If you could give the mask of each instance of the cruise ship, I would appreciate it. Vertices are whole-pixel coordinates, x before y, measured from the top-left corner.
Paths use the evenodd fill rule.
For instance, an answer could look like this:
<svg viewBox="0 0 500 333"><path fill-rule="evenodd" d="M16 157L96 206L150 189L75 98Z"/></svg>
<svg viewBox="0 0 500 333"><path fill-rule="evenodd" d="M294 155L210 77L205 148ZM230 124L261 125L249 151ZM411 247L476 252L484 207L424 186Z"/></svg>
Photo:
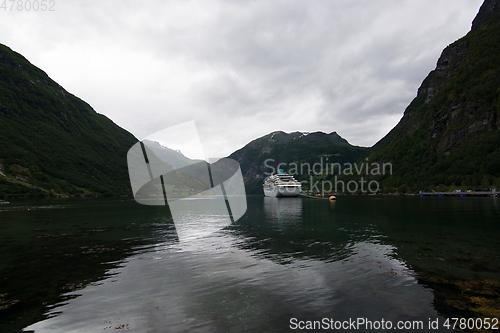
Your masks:
<svg viewBox="0 0 500 333"><path fill-rule="evenodd" d="M298 196L301 192L301 183L296 180L292 175L284 173L282 169L279 169L277 174L272 175L266 178L263 185L263 188L265 196L274 197L294 197Z"/></svg>

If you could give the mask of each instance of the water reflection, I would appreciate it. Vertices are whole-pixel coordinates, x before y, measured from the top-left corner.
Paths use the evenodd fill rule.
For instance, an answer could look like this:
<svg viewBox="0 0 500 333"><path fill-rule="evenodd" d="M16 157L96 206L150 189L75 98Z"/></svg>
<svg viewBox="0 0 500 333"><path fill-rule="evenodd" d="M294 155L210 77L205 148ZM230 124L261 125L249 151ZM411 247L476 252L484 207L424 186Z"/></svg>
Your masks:
<svg viewBox="0 0 500 333"><path fill-rule="evenodd" d="M437 310L449 317L488 317L498 309L498 295L500 291L500 223L500 211L496 198L486 197L482 198L448 197L407 197L391 198L387 197L375 200L365 200L358 198L350 203L363 207L364 213L373 216L372 221L378 230L386 236L381 242L395 246L394 257L404 261L413 269L421 284L432 287L435 295L434 305Z"/></svg>
<svg viewBox="0 0 500 333"><path fill-rule="evenodd" d="M378 242L380 235L372 224L366 224L363 218L341 210L342 202L333 211L326 200L269 201L264 198L249 198L248 212L236 223L225 229L204 237L192 237L189 242L178 242L174 234L163 232L154 247L138 251L123 261L121 266L108 270L106 279L78 291L65 294L66 299L79 296L52 310L48 315L53 317L25 328L39 332L92 332L123 329L133 332L193 331L206 332L265 332L288 331L291 317L301 320L320 320L325 317L340 320L362 317L378 320L425 320L437 318L437 314L432 305L433 293L418 283L404 262L394 257L395 247Z"/></svg>
<svg viewBox="0 0 500 333"><path fill-rule="evenodd" d="M266 216L267 219L276 221L282 224L293 224L302 221L302 198L292 197L285 198L271 197L263 197L263 205Z"/></svg>
<svg viewBox="0 0 500 333"><path fill-rule="evenodd" d="M229 228L239 237L245 240L239 244L240 249L252 250L262 257L271 259L283 264L288 264L297 259L310 259L330 261L336 261L343 260L354 254L354 243L374 240L380 236L370 225L362 225L343 215L336 212L334 203L324 200L301 198L278 198L264 197L262 198L251 198L254 204L262 203L263 210L257 209L250 211L239 221Z"/></svg>
<svg viewBox="0 0 500 333"><path fill-rule="evenodd" d="M169 202L170 208L176 210L175 221L175 228L179 241L184 242L190 242L197 238L201 238L209 235L231 224L231 221L224 198L222 194L218 197L214 196L202 198L196 198L192 197Z"/></svg>
<svg viewBox="0 0 500 333"><path fill-rule="evenodd" d="M69 291L82 289L89 284L108 278L108 271L119 266L139 247L147 246L160 240L166 241L165 235L172 235L175 230L168 216L168 210L162 209L145 210L130 200L114 199L47 199L43 200L13 200L0 208L0 332L15 332L31 323L44 319L47 306L66 300L66 296L60 295ZM143 223L145 217L150 221Z"/></svg>
<svg viewBox="0 0 500 333"><path fill-rule="evenodd" d="M289 320L293 317L303 320L319 320L324 317L342 320L359 317L392 320L427 320L438 315L433 305L452 297L449 289L435 289L437 297L414 277L415 272L432 271L440 278L448 274L460 277L480 276L498 280L500 269L499 212L497 198L390 198L340 197L336 203L318 199L249 197L247 213L235 223L215 233L211 232L228 223L225 212L201 218L195 211L210 202L200 201L184 210L185 230L176 230L166 208L140 206L132 201L106 200L27 201L0 206L0 251L1 259L0 302L1 310L0 331L11 331L20 326L38 332L93 332L124 329L135 332L192 331L231 332L250 331L269 332L289 330ZM58 304L46 312L42 304ZM179 232L184 233L186 241L179 241Z"/></svg>
<svg viewBox="0 0 500 333"><path fill-rule="evenodd" d="M336 205L336 200L329 200L329 206L331 210L335 209Z"/></svg>
<svg viewBox="0 0 500 333"><path fill-rule="evenodd" d="M324 317L345 320L354 316L391 320L411 320L417 318L434 318L436 314L431 305L432 293L421 286L408 273L408 269L398 261L389 257L390 247L363 242L354 245L354 251L358 254L340 262L308 261L297 260L292 266L285 266L254 256L252 252L234 249L235 238L230 234L222 233L202 239L197 239L183 247L168 245L159 245L155 252L140 253L128 259L125 266L109 271L115 275L98 285L93 284L82 290L66 296L81 295L66 304L53 310L51 314L60 314L26 328L38 332L96 332L105 330L126 329L133 332L163 332L167 328L172 332L189 331L238 332L245 331L262 332L289 331L289 318L299 318L303 320L318 320Z"/></svg>
<svg viewBox="0 0 500 333"><path fill-rule="evenodd" d="M384 241L398 247L398 258L403 258L415 269L435 272L445 277L470 278L476 276L491 279L500 280L500 263L499 259L500 247L499 237L500 233L500 211L495 203L495 198L445 198L414 197L410 198L386 198L380 203L384 205L384 210L365 204L363 205L367 214L384 214L376 219L378 230L387 236Z"/></svg>

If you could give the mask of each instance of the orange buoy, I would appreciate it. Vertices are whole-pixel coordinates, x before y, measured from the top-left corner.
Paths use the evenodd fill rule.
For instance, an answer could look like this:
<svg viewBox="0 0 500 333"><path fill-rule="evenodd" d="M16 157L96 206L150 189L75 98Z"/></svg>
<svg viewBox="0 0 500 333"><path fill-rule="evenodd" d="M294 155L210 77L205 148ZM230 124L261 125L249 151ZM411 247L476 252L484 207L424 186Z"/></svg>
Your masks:
<svg viewBox="0 0 500 333"><path fill-rule="evenodd" d="M330 195L329 200L332 201L336 200L336 197L335 196L331 196Z"/></svg>

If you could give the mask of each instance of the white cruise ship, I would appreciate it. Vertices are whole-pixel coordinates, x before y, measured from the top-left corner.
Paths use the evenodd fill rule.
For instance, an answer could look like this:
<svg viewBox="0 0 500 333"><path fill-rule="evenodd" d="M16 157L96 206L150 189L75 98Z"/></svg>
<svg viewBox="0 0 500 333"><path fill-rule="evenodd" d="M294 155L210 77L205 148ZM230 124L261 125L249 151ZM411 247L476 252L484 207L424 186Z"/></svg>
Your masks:
<svg viewBox="0 0 500 333"><path fill-rule="evenodd" d="M282 169L279 169L277 174L272 175L266 178L263 185L263 188L265 196L274 197L294 197L298 196L301 192L301 183L296 180L292 175L284 173Z"/></svg>

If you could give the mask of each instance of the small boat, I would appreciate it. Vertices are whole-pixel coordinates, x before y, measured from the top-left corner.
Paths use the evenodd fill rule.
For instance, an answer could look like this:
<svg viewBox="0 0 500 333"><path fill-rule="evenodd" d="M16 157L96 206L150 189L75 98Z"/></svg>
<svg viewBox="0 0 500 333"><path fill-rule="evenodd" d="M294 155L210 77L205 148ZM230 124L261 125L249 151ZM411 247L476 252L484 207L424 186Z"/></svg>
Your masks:
<svg viewBox="0 0 500 333"><path fill-rule="evenodd" d="M274 197L294 197L298 196L301 192L301 183L295 179L292 175L286 173L281 169L279 169L277 174L272 175L266 178L263 185L263 188L265 196Z"/></svg>

